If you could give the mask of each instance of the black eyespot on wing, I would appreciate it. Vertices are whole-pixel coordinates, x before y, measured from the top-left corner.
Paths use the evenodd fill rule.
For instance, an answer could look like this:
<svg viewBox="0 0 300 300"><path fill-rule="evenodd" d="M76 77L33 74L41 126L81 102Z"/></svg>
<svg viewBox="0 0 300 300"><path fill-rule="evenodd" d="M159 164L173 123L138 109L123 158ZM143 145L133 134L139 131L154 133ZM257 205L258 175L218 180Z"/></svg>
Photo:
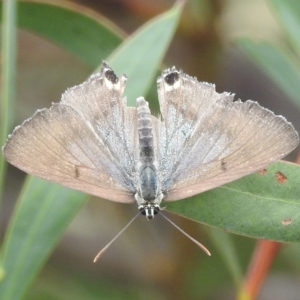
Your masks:
<svg viewBox="0 0 300 300"><path fill-rule="evenodd" d="M114 84L116 84L118 82L118 78L112 70L107 70L105 73L105 77L111 82Z"/></svg>
<svg viewBox="0 0 300 300"><path fill-rule="evenodd" d="M173 72L171 73L166 76L165 77L165 82L169 85L174 85L175 82L179 80L179 73L177 72Z"/></svg>

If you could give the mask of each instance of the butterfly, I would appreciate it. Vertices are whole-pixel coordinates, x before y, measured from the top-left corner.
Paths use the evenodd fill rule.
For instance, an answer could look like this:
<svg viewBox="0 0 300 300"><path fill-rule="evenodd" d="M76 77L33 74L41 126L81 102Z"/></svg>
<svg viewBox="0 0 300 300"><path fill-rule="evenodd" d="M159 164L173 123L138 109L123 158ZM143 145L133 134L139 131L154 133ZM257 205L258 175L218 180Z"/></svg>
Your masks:
<svg viewBox="0 0 300 300"><path fill-rule="evenodd" d="M60 102L54 104L48 109L39 110L21 125L15 128L3 148L4 155L9 163L30 174L90 194L112 201L126 203L137 203L139 211L150 221L161 209L161 203L180 200L222 185L259 170L287 155L299 144L299 137L293 126L284 117L275 115L269 110L250 100L243 102L234 100L234 95L226 92L217 94L214 85L204 82L198 82L196 78L190 77L174 67L163 71L157 80L158 96L161 116L156 117L151 114L147 101L142 97L137 98L135 107L128 107L123 92L128 78L123 74L119 79L107 63L103 62L100 72L92 76L85 82L68 90L63 94Z"/></svg>

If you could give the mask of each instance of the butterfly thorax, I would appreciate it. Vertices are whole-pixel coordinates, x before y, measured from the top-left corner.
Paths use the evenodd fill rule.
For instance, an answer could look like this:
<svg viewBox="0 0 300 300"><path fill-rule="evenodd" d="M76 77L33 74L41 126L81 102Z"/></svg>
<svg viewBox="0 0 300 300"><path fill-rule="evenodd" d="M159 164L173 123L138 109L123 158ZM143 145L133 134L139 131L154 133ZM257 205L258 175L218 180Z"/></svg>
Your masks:
<svg viewBox="0 0 300 300"><path fill-rule="evenodd" d="M143 97L137 99L137 124L139 147L139 159L137 167L138 175L138 189L135 196L142 214L146 215L146 219L152 219L154 216L160 209L159 205L163 197L159 187L159 182L157 172L157 162L156 160L153 142L152 121L150 110L147 103Z"/></svg>

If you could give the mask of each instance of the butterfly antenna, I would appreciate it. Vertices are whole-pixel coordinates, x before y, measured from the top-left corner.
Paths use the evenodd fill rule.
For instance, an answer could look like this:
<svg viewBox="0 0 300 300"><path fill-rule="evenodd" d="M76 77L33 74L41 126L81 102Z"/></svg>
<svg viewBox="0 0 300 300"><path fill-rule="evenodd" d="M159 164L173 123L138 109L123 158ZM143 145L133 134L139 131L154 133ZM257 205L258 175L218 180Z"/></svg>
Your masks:
<svg viewBox="0 0 300 300"><path fill-rule="evenodd" d="M211 256L211 254L207 248L195 239L192 237L177 225L162 213L160 211L160 215L162 216L170 223L182 233L197 245L208 255Z"/></svg>
<svg viewBox="0 0 300 300"><path fill-rule="evenodd" d="M100 250L96 256L93 261L95 263L105 251L108 248L129 226L137 217L140 213L139 211L134 218L117 234L105 247Z"/></svg>

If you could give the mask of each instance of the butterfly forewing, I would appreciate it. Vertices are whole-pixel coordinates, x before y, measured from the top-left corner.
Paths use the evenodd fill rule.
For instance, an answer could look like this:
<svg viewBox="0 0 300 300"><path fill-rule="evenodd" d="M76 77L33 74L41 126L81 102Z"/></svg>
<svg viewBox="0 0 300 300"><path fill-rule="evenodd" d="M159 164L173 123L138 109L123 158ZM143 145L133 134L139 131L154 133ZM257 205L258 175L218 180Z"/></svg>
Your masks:
<svg viewBox="0 0 300 300"><path fill-rule="evenodd" d="M164 201L172 201L185 198L213 188L234 180L258 170L283 157L296 147L298 143L298 135L291 124L280 116L276 116L270 111L262 107L258 103L249 100L244 103L240 101L233 101L233 95L226 93L219 94L215 90L214 85L199 82L195 79L175 70L171 69L164 72L158 80L158 91L164 127L161 131L164 138L160 153L160 168L164 175L162 186L165 194Z"/></svg>
<svg viewBox="0 0 300 300"><path fill-rule="evenodd" d="M123 202L133 202L135 175L135 157L137 149L135 126L136 118L136 108L127 108L122 93L124 86L120 88L121 84L125 85L125 78L121 83L118 79L110 81L103 77L107 66L103 66L101 74L92 77L86 82L69 90L64 94L61 102L53 105L50 109L41 110L14 130L3 150L6 159L19 168L31 174L78 190L114 201Z"/></svg>

